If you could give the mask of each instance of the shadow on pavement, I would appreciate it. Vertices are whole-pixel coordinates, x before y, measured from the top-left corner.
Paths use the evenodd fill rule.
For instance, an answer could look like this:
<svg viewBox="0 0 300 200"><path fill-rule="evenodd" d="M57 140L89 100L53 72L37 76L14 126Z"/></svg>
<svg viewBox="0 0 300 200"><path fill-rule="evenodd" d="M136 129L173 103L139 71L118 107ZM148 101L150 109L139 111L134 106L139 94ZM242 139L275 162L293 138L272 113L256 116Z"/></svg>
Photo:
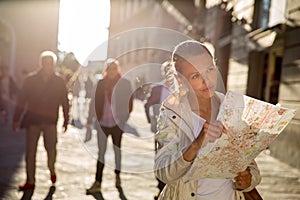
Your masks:
<svg viewBox="0 0 300 200"><path fill-rule="evenodd" d="M22 200L31 200L32 197L34 192L34 189L27 189L29 190L25 190L23 193L23 195L21 199ZM54 199L52 197L56 190L56 187L55 186L51 186L49 189L49 191L47 195L44 200L50 200Z"/></svg>
<svg viewBox="0 0 300 200"><path fill-rule="evenodd" d="M97 200L104 200L104 198L101 192L99 192L101 191L89 194L87 195L91 195ZM125 195L121 186L119 187L117 187L119 194L119 196L121 200L127 200L126 196Z"/></svg>
<svg viewBox="0 0 300 200"><path fill-rule="evenodd" d="M90 194L91 195L97 200L104 200L104 199L101 192L98 192Z"/></svg>
<svg viewBox="0 0 300 200"><path fill-rule="evenodd" d="M29 190L25 190L21 199L22 200L31 200L32 196L34 192L34 189L27 189Z"/></svg>
<svg viewBox="0 0 300 200"><path fill-rule="evenodd" d="M52 200L53 198L52 197L56 190L56 187L55 186L51 186L49 189L49 191L47 195L44 200Z"/></svg>
<svg viewBox="0 0 300 200"><path fill-rule="evenodd" d="M20 181L21 177L15 173L20 168L20 164L23 160L25 149L25 133L23 130L19 132L13 132L10 125L4 124L0 124L0 178L1 176L0 185L0 199L16 199L15 193L12 193L12 188L15 188L14 183L15 185L15 180Z"/></svg>
<svg viewBox="0 0 300 200"><path fill-rule="evenodd" d="M136 129L127 123L126 123L124 128L124 132L134 135L138 137L140 136Z"/></svg>
<svg viewBox="0 0 300 200"><path fill-rule="evenodd" d="M125 195L121 186L119 187L117 187L119 194L120 199L123 200L127 200L126 196Z"/></svg>

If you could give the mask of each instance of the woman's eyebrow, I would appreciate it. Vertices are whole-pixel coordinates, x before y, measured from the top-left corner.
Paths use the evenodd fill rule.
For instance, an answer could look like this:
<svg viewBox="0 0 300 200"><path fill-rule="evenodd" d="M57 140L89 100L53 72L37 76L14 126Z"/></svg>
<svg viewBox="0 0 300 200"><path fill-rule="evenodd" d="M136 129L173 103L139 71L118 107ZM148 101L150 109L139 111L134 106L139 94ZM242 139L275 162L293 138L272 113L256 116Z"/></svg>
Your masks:
<svg viewBox="0 0 300 200"><path fill-rule="evenodd" d="M202 66L204 67L200 67L203 69L199 71L204 71L212 67L216 67L214 66L216 65L212 64L206 67Z"/></svg>
<svg viewBox="0 0 300 200"><path fill-rule="evenodd" d="M191 72L189 75L190 78L191 76L196 74L200 74L200 72L198 71L194 71L196 72Z"/></svg>

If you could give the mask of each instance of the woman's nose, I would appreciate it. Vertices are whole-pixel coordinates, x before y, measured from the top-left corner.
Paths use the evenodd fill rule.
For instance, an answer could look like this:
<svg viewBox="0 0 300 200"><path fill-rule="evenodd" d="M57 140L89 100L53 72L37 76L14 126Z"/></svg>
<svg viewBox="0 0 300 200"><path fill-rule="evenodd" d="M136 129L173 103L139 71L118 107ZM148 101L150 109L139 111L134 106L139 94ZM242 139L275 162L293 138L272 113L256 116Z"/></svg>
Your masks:
<svg viewBox="0 0 300 200"><path fill-rule="evenodd" d="M202 75L201 76L202 82L206 84L209 80L208 75L204 72L200 74Z"/></svg>

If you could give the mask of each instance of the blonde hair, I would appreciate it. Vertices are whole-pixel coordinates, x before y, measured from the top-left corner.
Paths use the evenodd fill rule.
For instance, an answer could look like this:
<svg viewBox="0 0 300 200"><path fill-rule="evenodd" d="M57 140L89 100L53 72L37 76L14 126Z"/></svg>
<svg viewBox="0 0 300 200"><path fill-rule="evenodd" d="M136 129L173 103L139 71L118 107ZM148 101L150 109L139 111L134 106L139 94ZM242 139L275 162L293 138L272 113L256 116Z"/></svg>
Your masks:
<svg viewBox="0 0 300 200"><path fill-rule="evenodd" d="M179 65L180 62L185 60L185 61L192 56L200 54L208 53L209 56L215 61L213 56L212 54L207 47L203 43L193 40L187 40L178 44L174 49L171 56L171 60L174 64L177 71L180 72L182 71L180 63Z"/></svg>
<svg viewBox="0 0 300 200"><path fill-rule="evenodd" d="M110 67L114 65L117 67L118 74L121 74L121 69L119 63L119 61L113 58L109 58L105 61L104 68L104 69L102 73L103 78L106 78L107 76L107 72Z"/></svg>

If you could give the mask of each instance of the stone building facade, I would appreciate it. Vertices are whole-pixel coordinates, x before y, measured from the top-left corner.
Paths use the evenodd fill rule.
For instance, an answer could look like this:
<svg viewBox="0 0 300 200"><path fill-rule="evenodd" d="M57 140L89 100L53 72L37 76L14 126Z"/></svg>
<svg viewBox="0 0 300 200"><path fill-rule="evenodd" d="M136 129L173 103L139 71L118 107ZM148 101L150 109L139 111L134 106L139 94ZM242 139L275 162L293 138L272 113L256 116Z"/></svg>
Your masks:
<svg viewBox="0 0 300 200"><path fill-rule="evenodd" d="M59 11L59 0L45 1L25 0L27 1L19 0L14 0L10 1L0 1L0 64L8 66L12 75L13 75L19 85L21 85L24 78L28 73L34 70L38 67L38 61L40 52L44 50L50 50L57 52L58 25Z"/></svg>

